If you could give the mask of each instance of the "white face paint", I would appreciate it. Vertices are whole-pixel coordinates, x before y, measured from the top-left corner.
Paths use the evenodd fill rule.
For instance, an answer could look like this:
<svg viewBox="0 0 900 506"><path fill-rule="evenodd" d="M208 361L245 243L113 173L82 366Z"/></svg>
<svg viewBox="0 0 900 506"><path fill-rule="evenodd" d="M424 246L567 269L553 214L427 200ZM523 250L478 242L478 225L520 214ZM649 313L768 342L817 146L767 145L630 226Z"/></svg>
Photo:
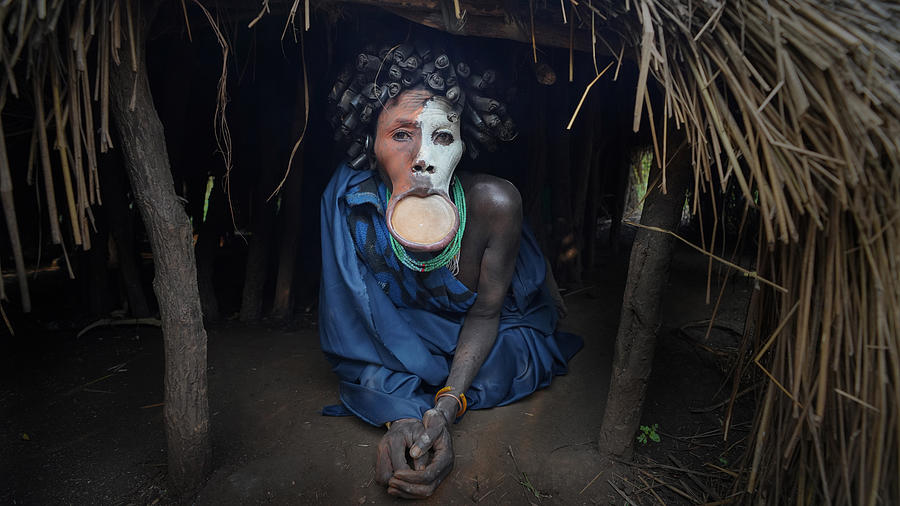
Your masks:
<svg viewBox="0 0 900 506"><path fill-rule="evenodd" d="M440 99L430 99L416 118L421 130L421 143L416 162L423 170L417 175L429 178L431 188L448 193L452 176L463 153L463 145L460 135L460 121L458 116L452 112L452 106L447 101Z"/></svg>
<svg viewBox="0 0 900 506"><path fill-rule="evenodd" d="M421 93L414 90L401 95L394 106L382 112L376 131L375 152L382 170L392 183L391 197L386 208L386 220L391 233L404 247L419 251L437 251L446 246L457 232L459 224L458 210L448 195L453 175L464 149L460 136L460 119L446 100L434 97L422 99Z"/></svg>

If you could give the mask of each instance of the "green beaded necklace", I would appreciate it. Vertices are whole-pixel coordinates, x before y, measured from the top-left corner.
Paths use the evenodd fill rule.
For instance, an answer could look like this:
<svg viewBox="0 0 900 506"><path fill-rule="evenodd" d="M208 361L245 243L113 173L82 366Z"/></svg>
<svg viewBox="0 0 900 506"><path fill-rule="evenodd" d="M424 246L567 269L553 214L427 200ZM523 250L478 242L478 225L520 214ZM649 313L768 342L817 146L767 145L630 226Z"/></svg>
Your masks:
<svg viewBox="0 0 900 506"><path fill-rule="evenodd" d="M412 259L402 245L398 243L392 235L389 236L392 248L399 261L405 266L417 272L429 272L450 264L454 275L458 273L458 257L465 228L466 220L466 206L464 190L458 179L455 175L452 182L453 200L459 211L459 219L460 223L457 232L451 241L439 254L432 258L421 262ZM386 198L388 202L391 195L390 191L386 189Z"/></svg>

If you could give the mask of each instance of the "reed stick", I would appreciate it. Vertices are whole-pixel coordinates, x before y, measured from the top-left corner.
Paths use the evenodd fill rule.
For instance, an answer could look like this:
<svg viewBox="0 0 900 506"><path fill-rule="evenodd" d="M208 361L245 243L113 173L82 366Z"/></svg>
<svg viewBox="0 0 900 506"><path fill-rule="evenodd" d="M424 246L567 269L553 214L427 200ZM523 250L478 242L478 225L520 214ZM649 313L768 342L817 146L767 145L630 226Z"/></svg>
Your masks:
<svg viewBox="0 0 900 506"><path fill-rule="evenodd" d="M66 200L74 243L78 245L82 245L82 239L78 214L76 207L68 156L68 146L65 129L65 120L63 119L59 78L55 62L51 60L49 64L49 69L51 80L51 91L53 102L54 114L56 122L56 135L57 147L60 157Z"/></svg>
<svg viewBox="0 0 900 506"><path fill-rule="evenodd" d="M46 73L46 65L41 65L38 70L39 76L32 77L35 101L35 112L37 116L36 126L37 130L45 193L46 194L47 212L51 234L51 240L53 244L60 244L62 240L55 194L47 131L44 127L46 117L43 100L43 77Z"/></svg>
<svg viewBox="0 0 900 506"><path fill-rule="evenodd" d="M85 252L91 248L91 241L87 223L86 211L89 207L85 181L81 130L83 125L82 120L80 95L78 82L82 76L75 66L74 49L67 52L69 82L67 86L68 96L68 102L71 113L69 124L72 142L73 172L75 183L75 189L77 201L76 206L79 228L84 233L82 237L82 245Z"/></svg>

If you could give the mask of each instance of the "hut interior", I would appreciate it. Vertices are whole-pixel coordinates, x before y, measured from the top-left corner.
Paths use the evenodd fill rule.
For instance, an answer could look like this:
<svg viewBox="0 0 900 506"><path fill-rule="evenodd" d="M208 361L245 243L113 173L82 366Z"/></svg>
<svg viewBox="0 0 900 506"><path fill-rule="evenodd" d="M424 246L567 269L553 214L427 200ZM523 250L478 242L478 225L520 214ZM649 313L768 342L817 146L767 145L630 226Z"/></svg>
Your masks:
<svg viewBox="0 0 900 506"><path fill-rule="evenodd" d="M337 381L319 348L316 316L320 273L319 199L343 153L335 147L327 97L342 65L375 39L402 41L419 34L462 51L476 69L497 68L519 131L515 140L462 162L459 169L494 174L514 182L569 312L561 325L586 339L568 374L518 404L473 413L453 428L458 460L433 500L442 503L811 504L891 504L900 502L900 254L900 8L889 2L610 0L163 1L115 0L0 1L0 191L5 219L0 224L2 342L0 475L2 503L383 503L391 499L372 479L380 430L354 418L321 417L321 407L337 402Z"/></svg>

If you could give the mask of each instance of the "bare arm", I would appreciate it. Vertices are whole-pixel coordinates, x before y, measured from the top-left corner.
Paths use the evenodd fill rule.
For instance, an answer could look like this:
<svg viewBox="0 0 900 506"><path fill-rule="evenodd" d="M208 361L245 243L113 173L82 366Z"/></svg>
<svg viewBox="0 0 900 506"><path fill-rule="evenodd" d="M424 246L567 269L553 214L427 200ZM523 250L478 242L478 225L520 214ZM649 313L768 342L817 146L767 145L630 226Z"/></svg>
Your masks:
<svg viewBox="0 0 900 506"><path fill-rule="evenodd" d="M488 213L492 218L489 237L482 257L477 287L478 297L468 312L460 333L456 351L446 385L452 387L455 393L465 392L471 384L494 345L497 337L500 317L504 302L514 271L521 233L522 215L519 193L510 185L511 192L492 199L493 209ZM453 420L457 417L458 405L453 398L444 397L439 400L437 407L448 420Z"/></svg>
<svg viewBox="0 0 900 506"><path fill-rule="evenodd" d="M478 297L468 312L462 327L446 385L452 388L451 392L458 395L468 389L496 342L502 308L514 271L521 233L522 216L521 199L517 190L508 182L493 184L486 198L479 198L475 204L482 221L472 237L467 233L467 240L474 240L485 245L479 262L477 284ZM427 467L395 471L389 482L388 492L402 497L417 498L430 496L441 481L452 470L453 456L449 425L458 416L460 405L452 396L439 398L434 409L428 410L423 417L424 432L418 437L408 453L415 459L428 459L429 450L434 450Z"/></svg>

